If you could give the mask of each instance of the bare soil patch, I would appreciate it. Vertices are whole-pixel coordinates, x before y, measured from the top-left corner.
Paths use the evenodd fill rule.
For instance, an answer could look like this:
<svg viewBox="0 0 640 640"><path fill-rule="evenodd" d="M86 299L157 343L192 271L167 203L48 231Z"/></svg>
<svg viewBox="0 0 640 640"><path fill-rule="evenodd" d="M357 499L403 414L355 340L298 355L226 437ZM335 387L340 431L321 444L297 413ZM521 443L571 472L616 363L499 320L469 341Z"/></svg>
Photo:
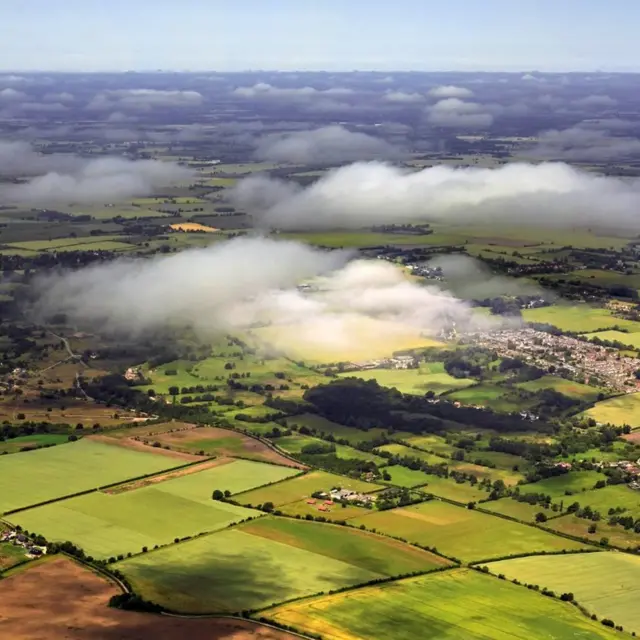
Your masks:
<svg viewBox="0 0 640 640"><path fill-rule="evenodd" d="M56 557L45 562L36 564L3 580L0 602L0 637L15 640L151 640L253 640L293 640L295 636L247 621L222 618L209 618L191 619L123 611L106 607L109 598L120 592L118 587L67 558Z"/></svg>
<svg viewBox="0 0 640 640"><path fill-rule="evenodd" d="M147 486L205 470L210 468L219 466L233 462L233 458L217 458L199 464L166 473L124 484L104 491L106 493L113 494L117 494L141 488Z"/></svg>
<svg viewBox="0 0 640 640"><path fill-rule="evenodd" d="M219 456L242 457L260 461L265 461L296 468L307 468L301 464L289 459L259 440L234 431L217 427L201 427L176 423L171 431L165 429L161 432L148 437L170 447L174 450L181 450L185 452L194 452L203 450L207 453ZM139 432L139 437L143 437L144 428L134 430Z"/></svg>
<svg viewBox="0 0 640 640"><path fill-rule="evenodd" d="M627 441L635 444L636 443L640 443L640 429L639 431L635 431L628 434L625 434L621 436L621 437Z"/></svg>
<svg viewBox="0 0 640 640"><path fill-rule="evenodd" d="M133 439L127 438L114 438L102 435L93 435L87 437L93 440L107 444L116 446L120 446L148 453L155 453L159 455L163 455L186 461L195 461L208 459L204 456L196 455L179 451L167 450L160 447L154 447Z"/></svg>

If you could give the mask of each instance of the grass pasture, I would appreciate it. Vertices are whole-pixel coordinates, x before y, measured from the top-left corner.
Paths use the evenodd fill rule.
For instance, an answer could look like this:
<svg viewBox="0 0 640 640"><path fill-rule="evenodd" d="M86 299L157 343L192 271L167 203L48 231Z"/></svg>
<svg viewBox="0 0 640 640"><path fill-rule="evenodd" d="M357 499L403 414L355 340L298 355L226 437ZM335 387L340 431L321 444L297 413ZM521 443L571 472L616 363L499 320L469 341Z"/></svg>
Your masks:
<svg viewBox="0 0 640 640"><path fill-rule="evenodd" d="M270 486L238 494L235 499L242 504L249 504L257 506L266 502L270 502L286 511L285 506L309 498L315 491L328 491L335 487L339 487L359 492L371 492L381 489L381 486L354 479L347 478L322 471L314 471Z"/></svg>
<svg viewBox="0 0 640 640"><path fill-rule="evenodd" d="M391 480L388 483L399 487L412 488L425 485L429 480L432 477L421 471L417 470L413 470L403 466L393 465L385 468L385 471L391 476Z"/></svg>
<svg viewBox="0 0 640 640"><path fill-rule="evenodd" d="M543 512L549 518L557 515L557 513L539 505L532 505L525 502L521 502L514 500L509 497L505 497L498 500L485 502L479 505L482 509L497 514L509 516L525 522L534 522L537 513Z"/></svg>
<svg viewBox="0 0 640 640"><path fill-rule="evenodd" d="M314 633L331 640L414 640L418 637L422 640L542 640L571 638L575 640L613 640L618 634L585 617L573 606L550 599L523 588L468 569L456 569L328 596L282 605L262 615L278 623L290 625L303 632Z"/></svg>
<svg viewBox="0 0 640 640"><path fill-rule="evenodd" d="M585 545L555 536L539 529L433 499L428 502L382 512L374 512L350 521L355 525L364 524L367 529L406 539L411 542L436 548L446 555L457 557L466 562L474 562L503 555L567 549L575 550Z"/></svg>
<svg viewBox="0 0 640 640"><path fill-rule="evenodd" d="M633 515L634 519L640 517L640 492L629 488L624 484L617 485L609 485L601 489L594 489L583 492L576 496L576 500L580 503L582 507L589 506L593 509L599 511L604 517L610 507L621 507L625 509L624 515ZM638 541L640 544L640 537Z"/></svg>
<svg viewBox="0 0 640 640"><path fill-rule="evenodd" d="M288 426L295 425L299 427L304 426L320 434L331 434L337 439L345 439L352 444L374 440L382 435L387 433L387 430L382 428L374 428L367 430L363 430L335 423L315 414L303 414L286 419Z"/></svg>
<svg viewBox="0 0 640 640"><path fill-rule="evenodd" d="M640 427L640 393L632 393L597 402L596 404L581 415L595 420L600 423L607 423L620 426L627 424L633 427Z"/></svg>
<svg viewBox="0 0 640 640"><path fill-rule="evenodd" d="M488 564L490 572L503 574L509 579L516 578L522 582L539 585L552 590L558 594L569 592L573 593L577 601L600 618L609 618L629 631L640 633L640 610L637 606L637 601L640 594L640 557L620 553L603 551L595 553L518 558Z"/></svg>
<svg viewBox="0 0 640 640"><path fill-rule="evenodd" d="M127 576L138 593L173 610L191 613L217 612L222 613L265 607L277 602L359 583L408 571L426 570L447 565L443 559L394 541L331 525L285 519L265 518L265 523L254 521L217 533L121 562L117 566Z"/></svg>
<svg viewBox="0 0 640 640"><path fill-rule="evenodd" d="M0 457L0 513L54 499L82 491L88 490L147 474L160 472L178 466L180 461L165 456L131 450L121 447L111 446L85 439L79 441L17 455L9 455Z"/></svg>
<svg viewBox="0 0 640 640"><path fill-rule="evenodd" d="M300 454L304 446L311 444L327 445L326 441L309 436L301 435L293 435L291 436L284 436L273 440L274 444L285 451L293 455ZM352 459L370 461L374 462L378 465L386 464L384 459L371 453L362 451L349 446L337 444L335 454L339 459Z"/></svg>
<svg viewBox="0 0 640 640"><path fill-rule="evenodd" d="M0 441L0 454L7 453L14 453L22 451L26 449L33 449L47 445L55 445L64 443L68 441L68 435L60 434L36 434L21 436L3 441Z"/></svg>
<svg viewBox="0 0 640 640"><path fill-rule="evenodd" d="M545 375L538 379L525 382L517 385L520 388L534 392L544 389L550 388L563 394L569 397L584 401L592 401L596 399L601 390L600 389L552 375Z"/></svg>
<svg viewBox="0 0 640 640"><path fill-rule="evenodd" d="M595 471L571 471L571 472L558 476L547 478L531 484L527 484L521 491L528 493L543 493L552 497L553 501L558 502L561 498L567 506L572 502L576 501L580 502L582 499L583 492L592 489L599 480L606 480L606 476Z"/></svg>
<svg viewBox="0 0 640 640"><path fill-rule="evenodd" d="M450 458L442 457L426 451L415 449L399 443L394 443L386 445L380 446L377 450L381 452L386 452L396 456L416 458L431 465L446 464L450 464L451 462Z"/></svg>
<svg viewBox="0 0 640 640"><path fill-rule="evenodd" d="M609 525L605 519L596 523L596 531L593 533L589 533L589 529L590 525L595 524L591 520L583 519L571 514L567 514L557 518L554 518L546 523L547 527L557 532L567 534L585 539L597 545L603 537L608 538L610 545L624 549L636 550L640 544L639 536L631 530L626 530L621 526Z"/></svg>
<svg viewBox="0 0 640 640"><path fill-rule="evenodd" d="M640 349L640 332L629 333L613 330L609 330L607 331L603 331L587 334L587 338L594 338L596 337L602 340L612 341L616 341L628 346L636 350Z"/></svg>
<svg viewBox="0 0 640 640"><path fill-rule="evenodd" d="M0 543L0 573L9 569L27 560L24 548L10 543Z"/></svg>
<svg viewBox="0 0 640 640"><path fill-rule="evenodd" d="M449 443L442 437L434 435L426 435L422 436L412 436L406 439L406 442L415 447L424 451L429 452L449 458L454 451L456 451L456 447Z"/></svg>
<svg viewBox="0 0 640 640"><path fill-rule="evenodd" d="M377 369L345 373L341 377L356 377L366 380L376 380L381 386L394 387L403 393L420 395L424 395L427 391L432 391L438 395L445 392L466 387L475 382L469 379L458 379L448 374L444 369L443 363L435 362L423 365L418 369Z"/></svg>
<svg viewBox="0 0 640 640"><path fill-rule="evenodd" d="M259 512L211 500L212 486L204 476L206 470L138 489L113 494L97 492L23 511L10 517L11 521L30 531L36 531L55 541L72 540L95 558L106 558L128 553L139 553L144 546L151 549L156 545L172 543L174 539L209 531L216 531L245 518L260 516Z"/></svg>
<svg viewBox="0 0 640 640"><path fill-rule="evenodd" d="M562 330L580 333L588 333L620 326L631 330L640 331L640 323L636 323L615 317L610 310L581 304L572 306L558 305L523 310L522 314L524 321L550 324Z"/></svg>
<svg viewBox="0 0 640 640"><path fill-rule="evenodd" d="M154 425L150 427L139 427L120 431L119 436L132 437L151 445L158 441L162 446L167 445L173 450L194 454L236 457L275 463L285 466L297 466L292 461L272 449L266 444L256 439L235 431L216 427L167 423L163 425Z"/></svg>

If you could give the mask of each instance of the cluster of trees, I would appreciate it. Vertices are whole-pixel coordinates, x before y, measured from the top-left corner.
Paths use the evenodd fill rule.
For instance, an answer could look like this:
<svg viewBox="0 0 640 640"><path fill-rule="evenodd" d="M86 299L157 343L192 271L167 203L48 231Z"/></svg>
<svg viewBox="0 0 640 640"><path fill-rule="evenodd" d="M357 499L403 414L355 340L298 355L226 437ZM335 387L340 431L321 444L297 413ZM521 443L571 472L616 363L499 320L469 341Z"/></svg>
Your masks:
<svg viewBox="0 0 640 640"><path fill-rule="evenodd" d="M315 412L332 421L366 430L382 423L394 429L418 433L424 432L437 433L446 430L447 421L452 421L482 429L492 429L496 431L536 431L554 433L554 427L540 420L535 423L513 414L499 414L487 409L477 409L470 407L457 407L452 403L442 400L438 403L430 403L426 397L403 394L396 389L389 389L382 387L374 380L366 381L356 378L342 378L305 391L303 398L308 405L306 409Z"/></svg>

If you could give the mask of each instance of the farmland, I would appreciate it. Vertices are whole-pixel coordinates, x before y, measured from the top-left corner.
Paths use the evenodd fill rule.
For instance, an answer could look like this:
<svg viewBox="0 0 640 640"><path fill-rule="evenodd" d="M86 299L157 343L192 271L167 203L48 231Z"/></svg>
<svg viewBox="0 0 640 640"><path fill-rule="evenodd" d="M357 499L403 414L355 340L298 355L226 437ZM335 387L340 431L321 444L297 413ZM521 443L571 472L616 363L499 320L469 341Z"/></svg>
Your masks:
<svg viewBox="0 0 640 640"><path fill-rule="evenodd" d="M532 492L543 493L552 497L556 502L562 499L569 503L575 500L580 500L580 493L587 490L592 489L596 482L606 477L596 471L575 471L563 475L547 478L526 486L526 491L530 493ZM570 496L575 494L579 494L573 500Z"/></svg>
<svg viewBox="0 0 640 640"><path fill-rule="evenodd" d="M473 562L498 556L512 554L580 548L584 545L552 535L538 529L432 499L432 501L389 511L371 513L350 521L356 526L364 524L367 529L402 538L415 543L434 548L449 556L457 557L466 562Z"/></svg>
<svg viewBox="0 0 640 640"><path fill-rule="evenodd" d="M583 415L587 417L595 419L598 423L609 423L615 425L623 425L627 424L633 427L640 427L640 393L633 393L612 398L598 402L591 408L586 411Z"/></svg>
<svg viewBox="0 0 640 640"><path fill-rule="evenodd" d="M456 378L445 372L443 362L424 363L419 369L377 369L340 374L346 377L354 376L367 380L376 380L381 386L394 387L403 393L423 395L426 391L432 391L438 395L443 392L466 387L473 384L473 380Z"/></svg>
<svg viewBox="0 0 640 640"><path fill-rule="evenodd" d="M490 640L545 640L549 638L573 638L583 640L613 640L617 634L586 618L571 605L554 601L515 585L466 569L458 569L362 589L346 594L337 594L285 605L266 612L268 618L304 631L317 633L330 640L355 640L359 638L374 640L401 640L455 638L478 638Z"/></svg>
<svg viewBox="0 0 640 640"><path fill-rule="evenodd" d="M110 446L83 439L76 442L0 458L0 512L4 512L126 480L143 475L160 472L180 465L179 461L168 457Z"/></svg>
<svg viewBox="0 0 640 640"><path fill-rule="evenodd" d="M638 546L638 535L632 530L627 530L618 525L610 525L604 520L597 523L595 527L595 531L589 529L595 524L590 520L583 519L571 514L567 514L560 517L555 517L547 522L546 526L550 529L559 533L571 535L585 539L594 544L599 544L603 537L608 539L611 546L634 551Z"/></svg>
<svg viewBox="0 0 640 640"><path fill-rule="evenodd" d="M555 376L547 375L534 380L518 384L518 387L524 389L531 391L536 391L549 388L573 398L586 401L593 401L598 397L599 390L593 387Z"/></svg>
<svg viewBox="0 0 640 640"><path fill-rule="evenodd" d="M603 514L607 512L609 508L614 507L623 508L626 515L630 515L635 518L640 517L640 492L632 489L623 484L611 485L598 489L587 490L575 496L575 500L579 502L582 506L589 506L593 509L599 511Z"/></svg>
<svg viewBox="0 0 640 640"><path fill-rule="evenodd" d="M37 531L54 541L74 540L91 555L101 558L139 552L144 548L171 543L174 539L223 528L234 522L261 514L254 511L210 499L213 489L220 483L233 485L233 480L251 472L245 467L234 470L233 466L243 462L237 462L160 482L141 488L112 494L97 492L24 511L11 516L12 522L30 531ZM223 479L227 469L231 480Z"/></svg>
<svg viewBox="0 0 640 640"><path fill-rule="evenodd" d="M293 435L278 438L274 440L275 444L280 448L289 453L294 454L299 454L305 446L312 444L326 446L326 443L322 440L308 436L301 436ZM371 453L362 451L346 445L336 444L335 447L335 455L339 458L372 461L381 466L385 463L384 459Z"/></svg>
<svg viewBox="0 0 640 640"><path fill-rule="evenodd" d="M328 420L320 416L312 414L301 414L288 419L286 424L301 427L303 426L320 434L328 435L329 434L333 435L336 439L341 438L348 440L352 444L374 440L386 432L386 430L381 428L374 428L367 430L358 429L342 425Z"/></svg>
<svg viewBox="0 0 640 640"><path fill-rule="evenodd" d="M553 325L564 331L570 331L580 333L588 333L604 329L609 329L617 326L630 327L634 330L640 330L640 324L627 322L616 317L608 310L584 305L569 306L563 305L558 305L533 309L523 310L523 318L529 322L544 323Z"/></svg>
<svg viewBox="0 0 640 640"><path fill-rule="evenodd" d="M61 434L35 434L31 435L19 436L18 437L3 441L0 441L0 454L7 453L24 452L28 450L40 447L61 444L68 441L68 436Z"/></svg>
<svg viewBox="0 0 640 640"><path fill-rule="evenodd" d="M172 610L195 613L204 612L233 612L242 609L256 609L281 601L342 587L410 570L425 570L445 565L443 560L430 554L422 554L409 547L330 525L284 520L271 520L263 525L257 521L121 562L118 566L142 595Z"/></svg>
<svg viewBox="0 0 640 640"><path fill-rule="evenodd" d="M249 504L257 506L266 502L271 502L276 506L283 506L310 497L315 491L327 491L335 487L339 487L359 492L372 492L382 488L381 486L320 471L313 471L308 474L269 486L239 494L236 498L241 504Z"/></svg>
<svg viewBox="0 0 640 640"><path fill-rule="evenodd" d="M168 423L146 427L138 427L126 429L116 433L110 432L109 435L121 438L134 438L148 445L158 442L163 446L168 446L173 450L196 454L237 457L261 461L272 462L287 466L295 466L293 462L258 440L232 430L215 427Z"/></svg>
<svg viewBox="0 0 640 640"><path fill-rule="evenodd" d="M490 571L495 574L502 573L509 579L516 578L522 582L539 585L552 590L559 594L567 592L573 593L577 601L600 618L608 618L630 631L640 632L640 612L636 605L640 590L640 583L637 578L640 570L640 557L610 551L585 554L570 554L554 557L546 556L519 558L492 563L488 565Z"/></svg>
<svg viewBox="0 0 640 640"><path fill-rule="evenodd" d="M57 557L34 563L27 569L3 579L3 596L0 600L0 622L3 635L14 640L32 640L37 637L52 640L84 640L88 638L106 640L116 631L118 640L142 640L158 638L165 640L211 640L215 638L232 637L236 640L294 640L294 636L280 631L266 628L247 620L174 618L120 610L107 606L109 599L120 592L119 588L101 576L65 557ZM60 600L60 593L66 593L64 607ZM38 607L32 606L37 599Z"/></svg>

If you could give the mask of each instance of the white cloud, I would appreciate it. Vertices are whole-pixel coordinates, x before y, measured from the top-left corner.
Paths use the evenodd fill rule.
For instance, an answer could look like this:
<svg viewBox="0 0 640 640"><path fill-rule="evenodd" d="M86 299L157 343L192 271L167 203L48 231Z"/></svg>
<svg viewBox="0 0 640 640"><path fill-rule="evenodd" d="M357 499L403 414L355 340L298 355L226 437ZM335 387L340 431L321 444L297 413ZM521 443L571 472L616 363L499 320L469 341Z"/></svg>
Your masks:
<svg viewBox="0 0 640 640"><path fill-rule="evenodd" d="M440 100L428 109L427 121L431 124L437 126L459 128L480 129L488 127L493 123L493 116L485 105L473 102L466 102L457 98L447 98L449 99Z"/></svg>
<svg viewBox="0 0 640 640"><path fill-rule="evenodd" d="M471 97L474 95L473 91L467 88L451 85L440 85L442 86L435 87L429 90L428 94L433 97L438 98L466 98Z"/></svg>
<svg viewBox="0 0 640 640"><path fill-rule="evenodd" d="M231 93L237 97L257 99L260 98L301 99L305 100L316 97L335 97L348 96L353 94L352 89L342 88L332 88L324 90L319 90L313 87L308 86L293 88L279 88L267 83L258 83L252 86L237 87Z"/></svg>
<svg viewBox="0 0 640 640"><path fill-rule="evenodd" d="M143 89L121 89L119 90L109 90L98 93L86 106L87 110L96 111L147 111L157 108L180 108L200 106L203 102L203 96L197 91L183 91Z"/></svg>
<svg viewBox="0 0 640 640"><path fill-rule="evenodd" d="M608 227L637 228L637 204L640 193L640 181L613 178L580 171L563 163L509 164L496 169L434 167L415 172L378 162L353 164L333 171L303 190L290 190L280 187L278 192L272 191L272 205L258 206L251 211L257 223L267 227L288 229L325 228L361 228L375 224L412 221L482 222L552 226L594 225L605 221ZM245 192L249 192L252 178L243 180Z"/></svg>
<svg viewBox="0 0 640 640"><path fill-rule="evenodd" d="M103 158L85 161L72 157L65 160L68 165L65 171L53 169L43 175L37 176L24 183L3 185L0 189L0 202L11 203L27 203L49 205L56 203L109 203L135 196L141 196L150 194L160 187L190 178L193 174L190 170L173 163L149 160L133 161L120 158ZM55 166L58 160L51 158L48 162Z"/></svg>
<svg viewBox="0 0 640 640"><path fill-rule="evenodd" d="M0 101L7 102L20 102L24 101L28 99L28 95L26 93L16 90L12 88L6 88L0 91Z"/></svg>
<svg viewBox="0 0 640 640"><path fill-rule="evenodd" d="M414 103L421 102L425 99L421 94L417 93L410 93L399 91L386 91L383 97L383 100L394 103Z"/></svg>
<svg viewBox="0 0 640 640"><path fill-rule="evenodd" d="M358 132L353 132L339 125L333 125L314 130L264 136L259 140L255 155L257 159L279 162L287 162L300 164L349 162L357 160L384 159L399 157L399 150L382 139Z"/></svg>

